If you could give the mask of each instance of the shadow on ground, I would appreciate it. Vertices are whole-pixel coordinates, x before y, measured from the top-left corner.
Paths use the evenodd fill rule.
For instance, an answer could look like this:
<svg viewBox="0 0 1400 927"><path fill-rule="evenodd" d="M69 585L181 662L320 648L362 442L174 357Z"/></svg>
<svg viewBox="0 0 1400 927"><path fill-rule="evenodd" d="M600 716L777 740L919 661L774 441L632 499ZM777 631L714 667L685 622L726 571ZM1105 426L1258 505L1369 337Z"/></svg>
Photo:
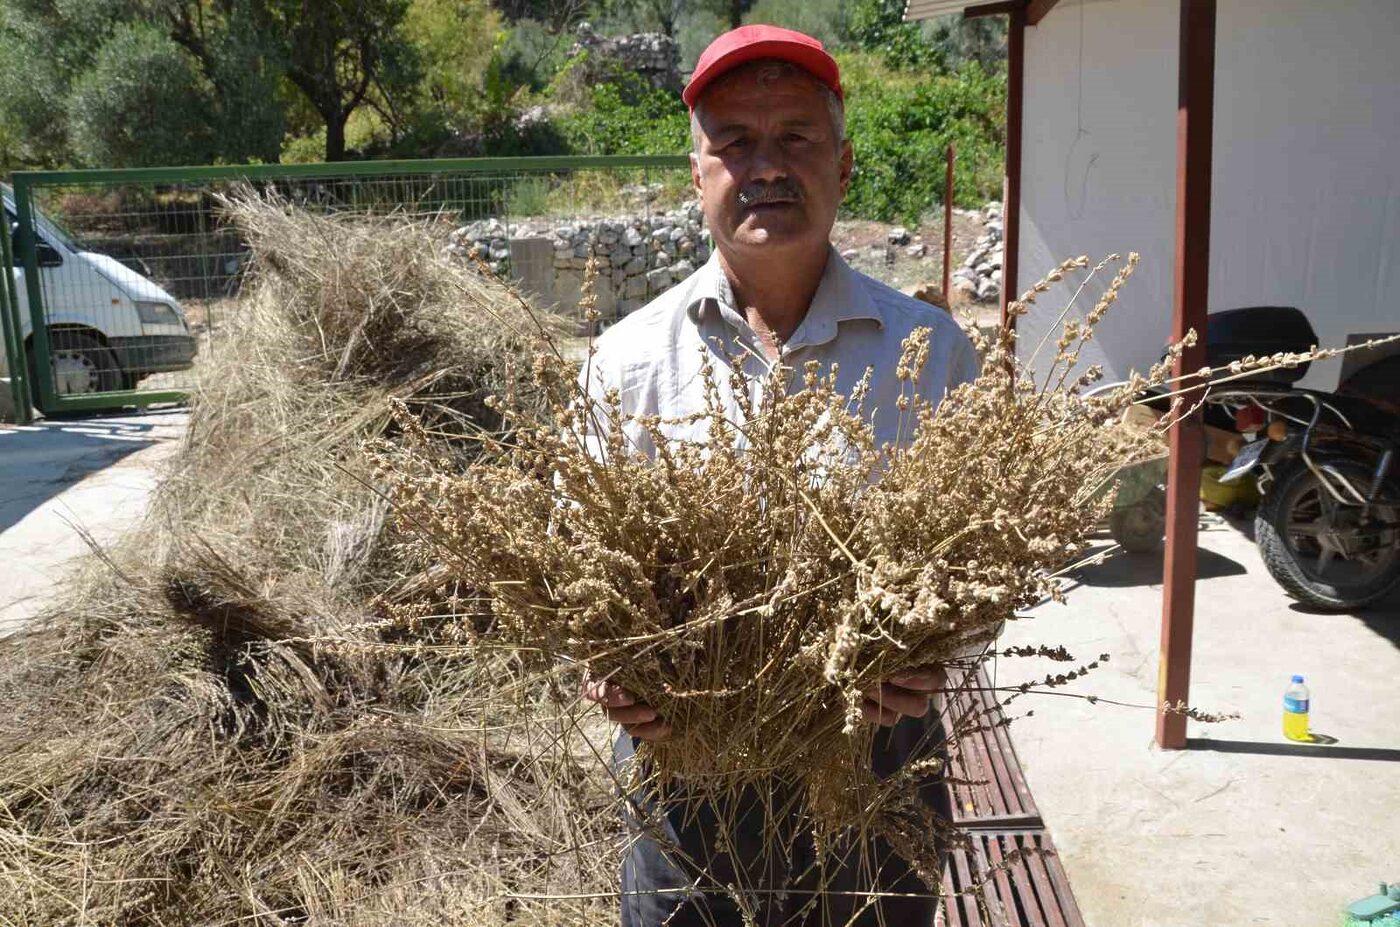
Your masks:
<svg viewBox="0 0 1400 927"><path fill-rule="evenodd" d="M1355 615L1369 628L1396 648L1400 648L1400 595L1393 595L1385 602L1361 612Z"/></svg>
<svg viewBox="0 0 1400 927"><path fill-rule="evenodd" d="M1080 568L1074 575L1076 584L1104 588L1123 588L1161 584L1163 576L1163 555L1159 552L1149 554L1117 553L1102 562ZM1246 574L1246 567L1232 559L1201 547L1198 551L1198 580Z"/></svg>
<svg viewBox="0 0 1400 927"><path fill-rule="evenodd" d="M1319 611L1300 602L1291 602L1288 607L1293 611L1309 615L1315 615L1318 621L1341 619L1352 621L1359 620L1375 633L1395 647L1400 648L1400 590L1381 601L1358 612L1344 613Z"/></svg>
<svg viewBox="0 0 1400 927"><path fill-rule="evenodd" d="M182 409L69 420L44 421L30 426L0 426L0 532L6 531L48 500L89 475L114 465L130 454L170 438L172 425L187 413Z"/></svg>
<svg viewBox="0 0 1400 927"><path fill-rule="evenodd" d="M1355 747L1335 746L1324 743L1278 743L1211 739L1207 738L1187 738L1186 745L1189 750L1244 754L1400 762L1400 749L1371 747ZM1325 738L1331 742L1335 738Z"/></svg>
<svg viewBox="0 0 1400 927"><path fill-rule="evenodd" d="M1319 620L1338 619L1353 621L1359 620L1374 632L1395 647L1400 648L1400 589L1380 602L1356 612L1342 613L1318 610L1299 602L1291 602L1288 606L1292 611L1317 616ZM1222 520L1251 541L1255 541L1253 512L1248 510L1233 510L1221 513Z"/></svg>

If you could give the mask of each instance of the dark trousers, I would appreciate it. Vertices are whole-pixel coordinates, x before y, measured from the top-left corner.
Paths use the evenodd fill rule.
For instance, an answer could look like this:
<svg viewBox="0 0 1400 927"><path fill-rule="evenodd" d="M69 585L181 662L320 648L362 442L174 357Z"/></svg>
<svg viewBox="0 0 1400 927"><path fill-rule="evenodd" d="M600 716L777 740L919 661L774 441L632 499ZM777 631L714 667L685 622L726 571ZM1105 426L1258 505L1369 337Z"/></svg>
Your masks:
<svg viewBox="0 0 1400 927"><path fill-rule="evenodd" d="M810 833L799 828L790 810L796 792L776 781L768 789L748 791L719 809L710 801L669 792L661 813L655 796L646 792L629 796L646 823L629 813L630 845L622 860L621 927L738 927L751 923L761 927L932 927L937 900L911 867L878 837L816 852ZM943 733L936 720L906 719L878 736L872 763L877 775L887 776L909 759L943 754ZM934 781L921 788L921 799L946 819L952 818L947 787ZM614 760L622 782L634 758L635 742L623 732L614 743ZM733 892L714 890L714 886L733 886ZM872 892L916 897L879 897Z"/></svg>

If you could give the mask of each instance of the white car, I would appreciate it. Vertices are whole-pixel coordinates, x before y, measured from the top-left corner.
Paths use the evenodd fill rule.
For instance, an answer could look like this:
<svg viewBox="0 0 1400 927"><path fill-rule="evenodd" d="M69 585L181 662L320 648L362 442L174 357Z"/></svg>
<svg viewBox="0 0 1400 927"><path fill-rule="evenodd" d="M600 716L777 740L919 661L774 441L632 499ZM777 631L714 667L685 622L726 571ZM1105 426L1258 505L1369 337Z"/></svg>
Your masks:
<svg viewBox="0 0 1400 927"><path fill-rule="evenodd" d="M178 301L159 285L107 255L83 250L78 242L36 209L35 214L36 250L41 281L55 393L59 396L130 389L142 378L154 373L190 368L198 348ZM25 273L18 247L18 225L12 189L0 184L7 224L15 250L15 283L18 296L20 332L31 372L31 393L37 401L36 358Z"/></svg>

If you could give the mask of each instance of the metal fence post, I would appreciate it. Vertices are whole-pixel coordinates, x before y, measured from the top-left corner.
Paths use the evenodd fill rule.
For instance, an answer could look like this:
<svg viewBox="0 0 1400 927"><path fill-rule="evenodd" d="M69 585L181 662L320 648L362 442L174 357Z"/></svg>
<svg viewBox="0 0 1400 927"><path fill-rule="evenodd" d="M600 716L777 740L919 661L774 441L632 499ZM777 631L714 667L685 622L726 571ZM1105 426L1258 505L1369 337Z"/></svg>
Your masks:
<svg viewBox="0 0 1400 927"><path fill-rule="evenodd" d="M954 211L955 146L950 143L947 147L945 155L946 159L944 205L944 221L942 251L942 273L941 279L943 304L951 312L951 276L952 230Z"/></svg>
<svg viewBox="0 0 1400 927"><path fill-rule="evenodd" d="M10 228L6 228L0 238L0 269L5 277L0 286L0 334L2 334L9 377L9 386L14 410L15 420L18 424L28 424L32 419L32 408L28 388L28 371L21 333L22 329L14 280L14 257L12 249Z"/></svg>
<svg viewBox="0 0 1400 927"><path fill-rule="evenodd" d="M37 254L32 190L27 178L17 173L14 178L13 190L19 227L19 258L25 270L25 281L32 326L32 340L37 393L34 397L39 410L47 413L54 409L56 399L52 373L53 369Z"/></svg>

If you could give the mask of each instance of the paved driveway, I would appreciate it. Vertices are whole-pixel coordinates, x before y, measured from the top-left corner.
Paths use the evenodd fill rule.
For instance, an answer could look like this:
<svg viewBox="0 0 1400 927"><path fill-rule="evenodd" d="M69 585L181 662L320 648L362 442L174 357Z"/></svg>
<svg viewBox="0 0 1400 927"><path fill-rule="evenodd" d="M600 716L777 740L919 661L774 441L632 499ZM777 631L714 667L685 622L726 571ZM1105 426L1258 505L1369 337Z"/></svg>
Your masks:
<svg viewBox="0 0 1400 927"><path fill-rule="evenodd" d="M40 422L31 426L0 425L0 635L12 629L39 610L52 596L72 559L88 550L79 527L100 543L109 543L141 516L156 480L159 462L173 450L188 418L183 410Z"/></svg>
<svg viewBox="0 0 1400 927"><path fill-rule="evenodd" d="M1359 615L1313 615L1294 605L1269 578L1244 526L1206 515L1195 625L1190 703L1208 711L1239 711L1240 721L1189 725L1190 749L1163 753L1153 745L1154 712L1053 696L1026 696L1012 703L1013 715L1035 710L1010 728L1032 790L1060 851L1089 925L1272 925L1335 927L1344 904L1374 892L1378 880L1400 881L1400 600ZM1107 651L1112 660L1068 690L1146 706L1155 703L1161 607L1161 559L1123 557L1084 570L1066 605L1043 605L1032 620L1011 623L1003 644L1063 644L1085 661ZM1337 741L1328 747L1294 744L1281 735L1281 696L1292 674L1304 673L1312 692L1311 727ZM1002 684L1062 670L1043 663L1004 659L997 670Z"/></svg>

